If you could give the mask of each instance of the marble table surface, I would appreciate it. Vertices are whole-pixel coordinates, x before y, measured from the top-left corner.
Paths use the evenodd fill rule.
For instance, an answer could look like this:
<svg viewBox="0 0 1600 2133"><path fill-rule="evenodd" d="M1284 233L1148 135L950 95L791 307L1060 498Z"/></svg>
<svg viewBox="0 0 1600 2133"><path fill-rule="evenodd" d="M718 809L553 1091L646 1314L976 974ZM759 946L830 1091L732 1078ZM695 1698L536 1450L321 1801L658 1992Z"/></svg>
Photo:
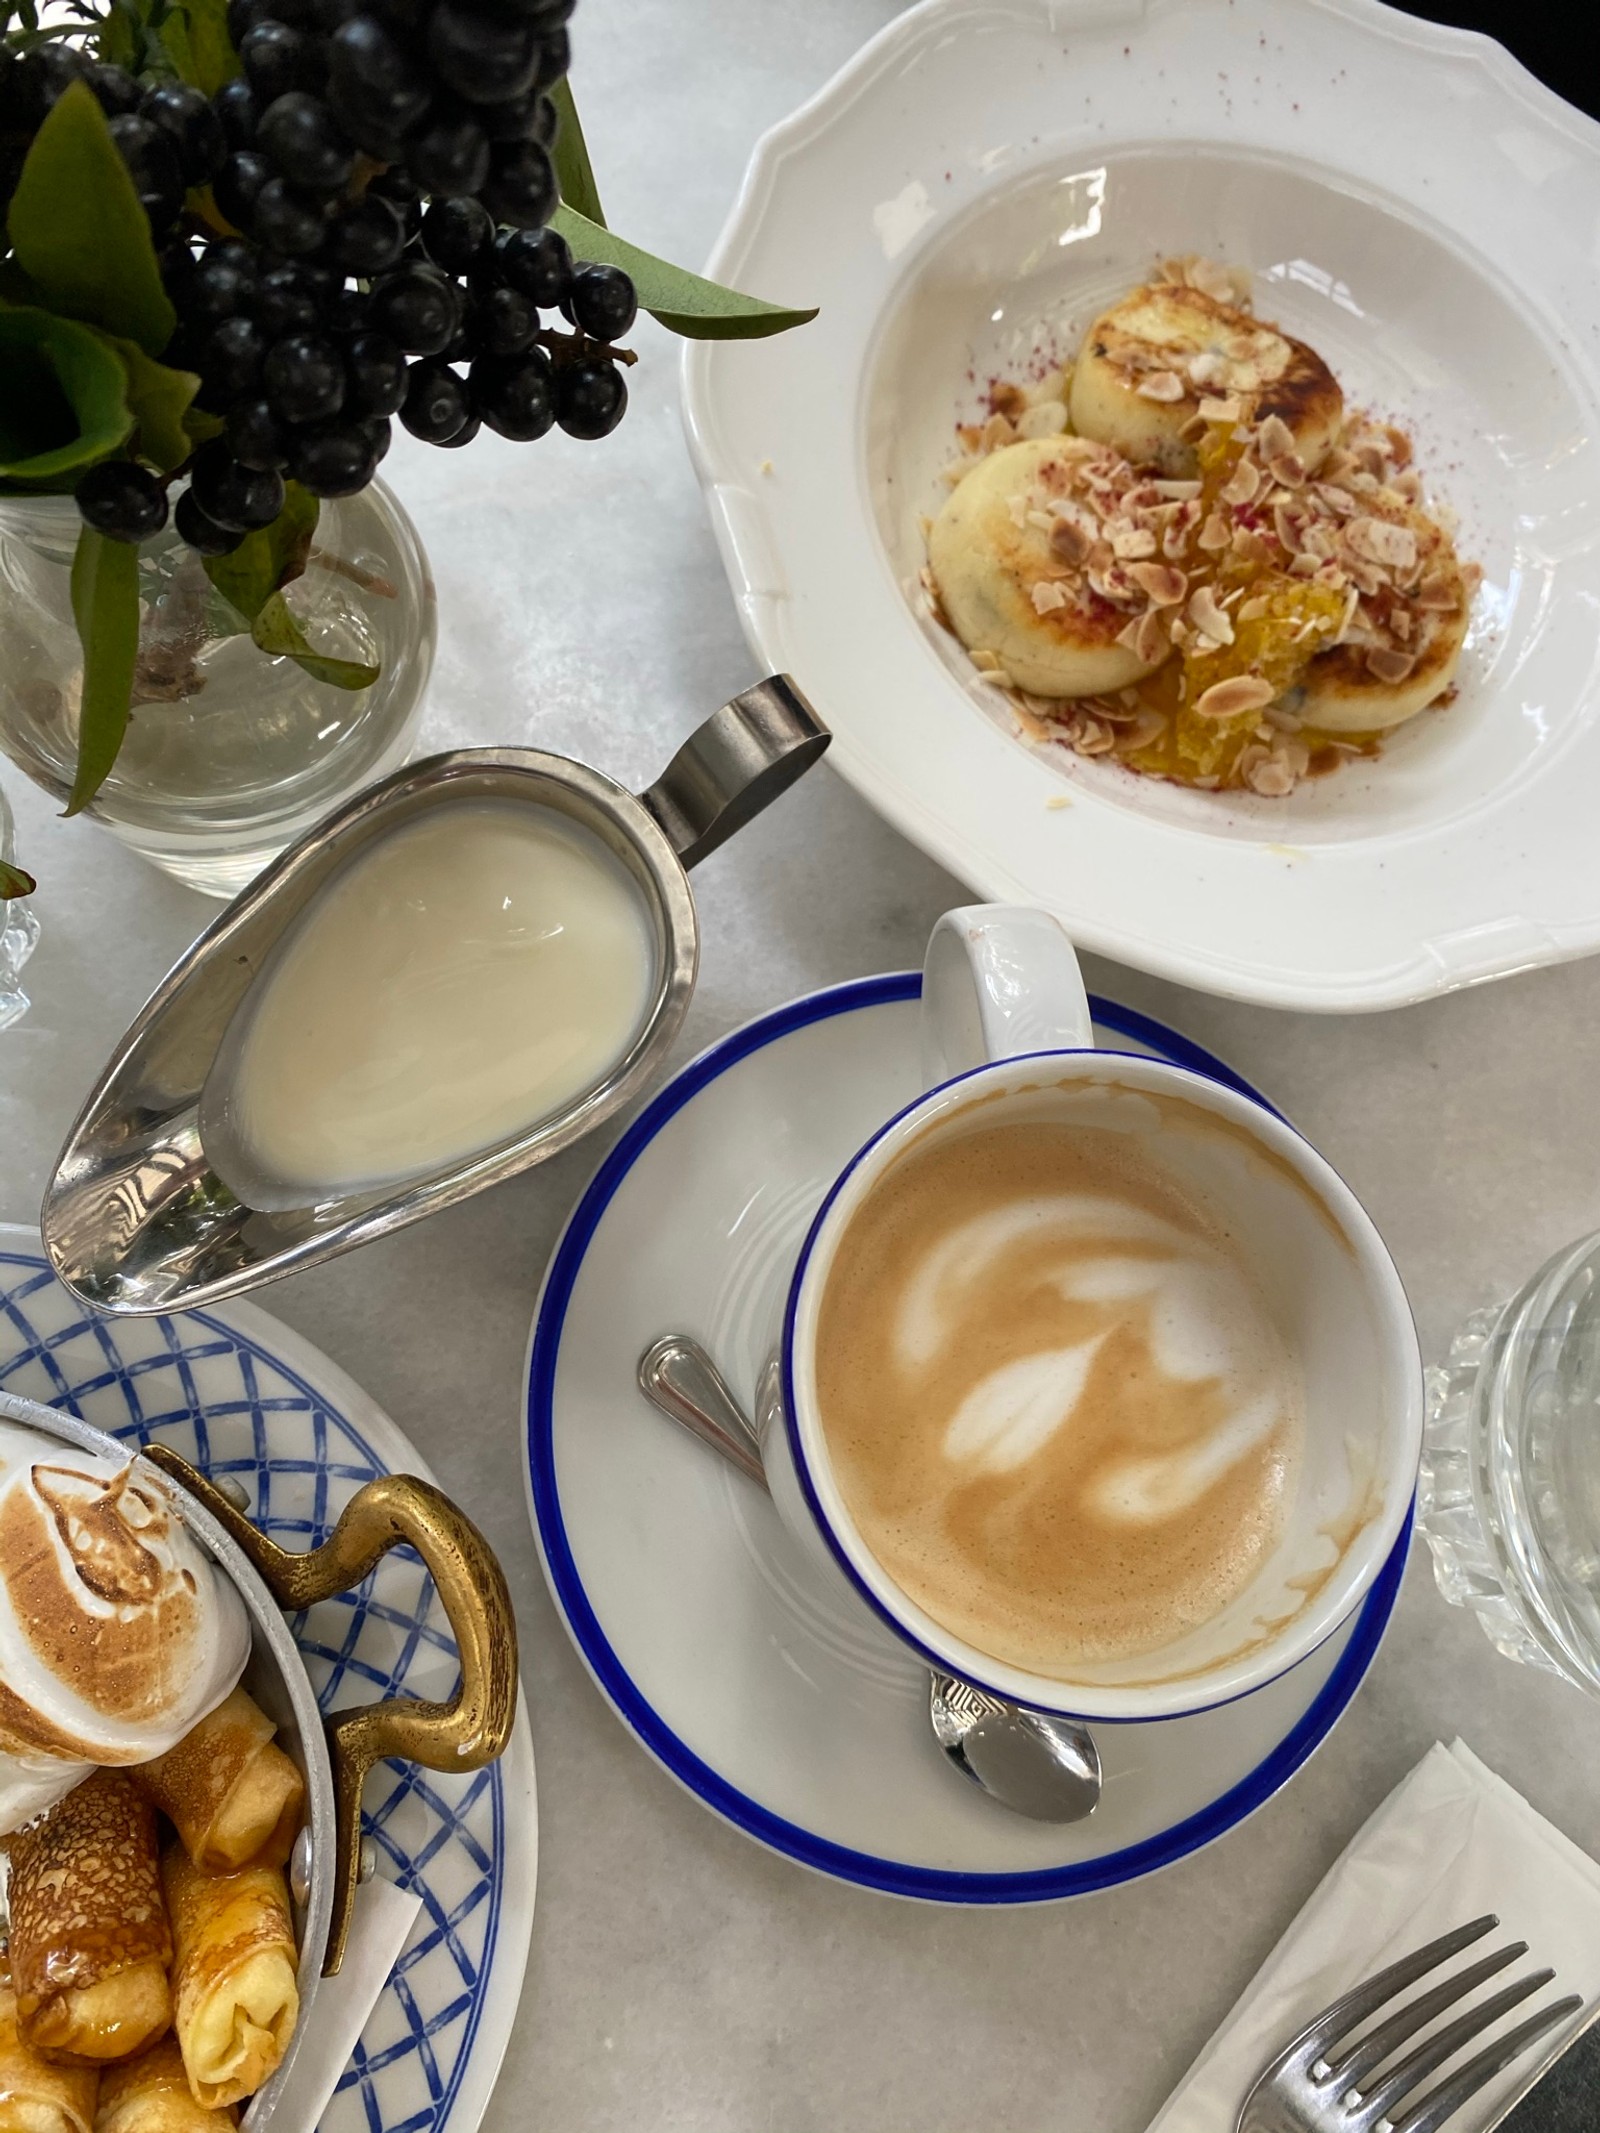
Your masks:
<svg viewBox="0 0 1600 2133"><path fill-rule="evenodd" d="M958 2132L978 2115L997 2132L1138 2133L1353 1830L1434 1739L1458 1734L1576 1841L1600 1853L1600 1705L1494 1654L1473 1622L1441 1601L1419 1548L1387 1644L1340 1728L1281 1796L1211 1849L1135 1887L1023 1913L938 1911L836 1886L762 1852L677 1789L625 1735L583 1672L547 1599L526 1520L516 1424L531 1303L553 1238L600 1150L592 1147L261 1298L370 1389L484 1526L507 1567L518 1608L540 1779L542 1882L525 2001L487 2128L502 2133L536 2122L564 2133ZM486 434L461 455L398 442L387 470L418 522L437 574L443 630L424 743L525 742L582 755L638 786L706 712L755 678L701 507L677 419L677 345L647 322L627 422L607 444L508 447ZM1372 1018L1310 1018L1231 1004L1098 963L1090 984L1187 1030L1271 1094L1354 1184L1398 1257L1430 1356L1469 1309L1508 1293L1556 1246L1600 1224L1600 1117L1594 1101L1600 958ZM720 227L755 135L805 97L893 12L888 1L582 0L574 75L611 220L644 243L698 265ZM964 893L824 769L698 872L704 971L680 1055L802 989L916 963L933 916ZM0 1217L32 1220L50 1162L93 1072L130 1015L214 907L147 870L90 823L66 823L7 770L45 936L27 975L34 1011L0 1042Z"/></svg>

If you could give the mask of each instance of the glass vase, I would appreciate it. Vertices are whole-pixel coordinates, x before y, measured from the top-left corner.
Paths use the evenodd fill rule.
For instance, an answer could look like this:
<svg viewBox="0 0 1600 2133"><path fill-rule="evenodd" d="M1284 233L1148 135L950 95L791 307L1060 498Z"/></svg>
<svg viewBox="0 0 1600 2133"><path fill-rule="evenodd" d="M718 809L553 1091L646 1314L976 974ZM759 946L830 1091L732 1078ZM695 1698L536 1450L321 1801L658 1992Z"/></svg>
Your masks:
<svg viewBox="0 0 1600 2133"><path fill-rule="evenodd" d="M1594 1235L1558 1252L1507 1305L1475 1313L1459 1331L1443 1366L1429 1372L1429 1403L1419 1494L1419 1524L1432 1552L1437 1583L1448 1600L1472 1608L1493 1644L1505 1655L1550 1671L1600 1697L1600 1237Z"/></svg>
<svg viewBox="0 0 1600 2133"><path fill-rule="evenodd" d="M20 987L19 975L38 940L38 924L31 908L30 898L0 900L0 1031L20 1019L30 1003ZM13 823L4 792L0 789L0 863L14 859Z"/></svg>
<svg viewBox="0 0 1600 2133"><path fill-rule="evenodd" d="M406 759L435 648L436 610L432 580L416 530L389 490L376 482L355 497L323 503L306 570L285 589L285 600L315 653L380 666L379 679L365 690L343 691L256 647L242 618L210 585L199 557L168 528L140 549L141 631L129 727L115 766L89 812L139 855L200 891L230 897L317 820ZM0 749L42 787L65 801L73 782L83 661L70 605L70 571L79 521L71 498L0 499Z"/></svg>

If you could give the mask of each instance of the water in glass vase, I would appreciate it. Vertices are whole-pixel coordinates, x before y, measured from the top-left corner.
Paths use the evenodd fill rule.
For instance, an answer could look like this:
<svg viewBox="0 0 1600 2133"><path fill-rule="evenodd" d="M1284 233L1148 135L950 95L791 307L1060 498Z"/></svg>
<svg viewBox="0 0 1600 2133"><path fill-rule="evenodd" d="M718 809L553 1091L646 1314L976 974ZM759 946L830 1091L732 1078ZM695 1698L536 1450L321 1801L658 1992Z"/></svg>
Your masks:
<svg viewBox="0 0 1600 2133"><path fill-rule="evenodd" d="M1434 1554L1436 1578L1447 1599L1472 1607L1495 1645L1508 1655L1551 1670L1600 1696L1600 1237L1591 1237L1560 1251L1504 1309L1479 1312L1460 1330L1444 1366L1429 1373L1429 1414L1419 1495L1420 1524Z"/></svg>
<svg viewBox="0 0 1600 2133"><path fill-rule="evenodd" d="M118 760L90 812L140 855L204 892L231 896L317 820L404 760L417 723L434 644L435 610L431 577L413 526L381 483L355 497L323 504L307 568L285 591L285 601L315 653L380 668L375 684L352 692L317 679L290 658L268 656L255 645L243 617L209 584L201 560L168 530L140 549L142 631L130 722ZM79 520L70 498L0 501L0 747L45 789L66 798L76 763L82 658L70 606L69 573Z"/></svg>

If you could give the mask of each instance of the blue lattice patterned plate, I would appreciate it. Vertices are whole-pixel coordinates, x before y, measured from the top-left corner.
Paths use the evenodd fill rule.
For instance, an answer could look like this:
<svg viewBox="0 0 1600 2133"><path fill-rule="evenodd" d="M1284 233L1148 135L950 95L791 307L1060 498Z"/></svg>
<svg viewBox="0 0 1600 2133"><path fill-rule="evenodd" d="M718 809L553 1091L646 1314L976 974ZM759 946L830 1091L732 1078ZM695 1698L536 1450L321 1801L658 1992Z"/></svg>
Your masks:
<svg viewBox="0 0 1600 2133"><path fill-rule="evenodd" d="M273 1539L296 1550L319 1545L356 1489L386 1471L429 1472L407 1439L365 1394L310 1345L264 1313L244 1304L147 1320L108 1320L91 1315L49 1271L34 1231L0 1223L0 1389L59 1407L118 1437L167 1442L216 1478L235 1476L249 1491L252 1516ZM366 1789L363 1824L378 1848L380 1873L420 1895L424 1908L320 2124L319 2133L474 2133L488 2104L520 1998L534 1907L538 1823L531 1739L525 1712L501 1764L456 1778L393 1762L374 1770ZM394 1551L361 1586L292 1618L291 1626L324 1710L398 1693L446 1697L457 1673L456 1647L431 1579L411 1551Z"/></svg>

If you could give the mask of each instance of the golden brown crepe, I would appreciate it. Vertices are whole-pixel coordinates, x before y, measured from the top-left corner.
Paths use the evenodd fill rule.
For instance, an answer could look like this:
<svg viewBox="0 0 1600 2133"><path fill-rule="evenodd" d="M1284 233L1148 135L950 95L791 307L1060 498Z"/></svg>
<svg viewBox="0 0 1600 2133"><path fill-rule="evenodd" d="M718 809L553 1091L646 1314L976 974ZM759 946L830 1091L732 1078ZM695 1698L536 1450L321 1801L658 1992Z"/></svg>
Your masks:
<svg viewBox="0 0 1600 2133"><path fill-rule="evenodd" d="M272 1742L276 1727L243 1689L237 1688L169 1752L130 1773L152 1803L173 1822L193 1864L206 1873L229 1872L251 1863L283 1865L302 1821L305 1787L297 1766Z"/></svg>
<svg viewBox="0 0 1600 2133"><path fill-rule="evenodd" d="M176 1949L172 1975L176 2031L193 2097L210 2111L252 2095L274 2073L288 2046L298 2014L297 1957L286 1882L280 1868L253 1865L228 1875L206 1875L194 1866L181 1846L172 1846L163 1859L163 1875Z"/></svg>
<svg viewBox="0 0 1600 2133"><path fill-rule="evenodd" d="M93 2068L52 2065L30 2049L18 2034L15 1999L8 1972L0 1964L0 2133L91 2133L94 2121L97 2075Z"/></svg>
<svg viewBox="0 0 1600 2133"><path fill-rule="evenodd" d="M101 2079L97 2108L93 2123L94 2133L218 2133L238 2125L238 2114L231 2106L213 2112L196 2102L190 2090L182 2056L175 2037L170 2034L137 2058L107 2069Z"/></svg>
<svg viewBox="0 0 1600 2133"><path fill-rule="evenodd" d="M166 1973L173 1946L162 1894L154 1812L124 1772L110 1769L96 1771L38 1822L6 1840L9 1857L10 1958L22 2035L32 2048L49 2058L97 2062L132 2056L171 2024L172 2004Z"/></svg>

